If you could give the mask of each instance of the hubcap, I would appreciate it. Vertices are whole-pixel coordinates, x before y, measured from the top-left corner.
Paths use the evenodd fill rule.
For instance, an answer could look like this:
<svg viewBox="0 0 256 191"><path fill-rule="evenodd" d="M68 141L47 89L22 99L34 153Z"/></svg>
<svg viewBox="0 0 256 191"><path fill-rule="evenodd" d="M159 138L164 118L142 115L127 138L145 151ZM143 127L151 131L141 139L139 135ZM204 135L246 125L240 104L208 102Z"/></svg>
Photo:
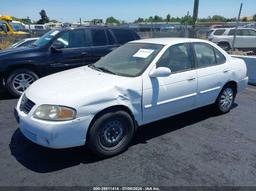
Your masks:
<svg viewBox="0 0 256 191"><path fill-rule="evenodd" d="M124 131L122 123L118 120L112 120L108 122L107 122L102 129L102 130L100 134L100 140L103 145L104 146L108 147L112 147L118 144L122 139L124 135Z"/></svg>
<svg viewBox="0 0 256 191"><path fill-rule="evenodd" d="M221 110L221 111L225 112L229 110L232 105L233 101L233 90L230 88L226 88L223 92L220 97L219 106Z"/></svg>
<svg viewBox="0 0 256 191"><path fill-rule="evenodd" d="M35 80L33 76L27 73L23 73L16 75L14 78L12 83L13 87L17 92L22 93L32 84Z"/></svg>

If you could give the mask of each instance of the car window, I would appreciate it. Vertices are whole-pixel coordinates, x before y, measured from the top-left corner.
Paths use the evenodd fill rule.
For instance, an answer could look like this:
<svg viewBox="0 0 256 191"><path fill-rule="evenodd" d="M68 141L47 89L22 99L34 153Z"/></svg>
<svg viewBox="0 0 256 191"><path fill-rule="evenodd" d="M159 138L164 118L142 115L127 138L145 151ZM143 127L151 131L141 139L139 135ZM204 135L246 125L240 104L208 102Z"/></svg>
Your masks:
<svg viewBox="0 0 256 191"><path fill-rule="evenodd" d="M61 44L65 47L63 48L73 48L86 47L91 46L91 42L89 34L89 32L90 31L81 29L79 30L75 30L67 31L61 34L59 38L54 42L53 41L53 46L55 46L57 44Z"/></svg>
<svg viewBox="0 0 256 191"><path fill-rule="evenodd" d="M243 36L256 36L256 31L249 29L243 29Z"/></svg>
<svg viewBox="0 0 256 191"><path fill-rule="evenodd" d="M18 46L19 47L27 47L34 43L36 40L28 40L30 41L26 41Z"/></svg>
<svg viewBox="0 0 256 191"><path fill-rule="evenodd" d="M159 60L157 64L157 67L168 67L173 73L191 69L193 68L193 62L191 53L190 48L188 44L180 44L176 45L169 47Z"/></svg>
<svg viewBox="0 0 256 191"><path fill-rule="evenodd" d="M93 41L93 45L96 46L103 46L108 44L107 41L107 39L106 34L104 29L92 29L91 32Z"/></svg>
<svg viewBox="0 0 256 191"><path fill-rule="evenodd" d="M228 34L230 36L234 36L235 34L235 29L231 29ZM238 36L242 36L243 34L241 29L237 29L237 34L236 35Z"/></svg>
<svg viewBox="0 0 256 191"><path fill-rule="evenodd" d="M70 31L69 38L69 48L71 48L86 47L91 46L90 36L89 35L89 31L87 30L82 29L78 30L74 30Z"/></svg>
<svg viewBox="0 0 256 191"><path fill-rule="evenodd" d="M103 57L97 62L93 65L91 65L91 67L99 70L108 71L109 73L113 73L117 75L133 77L141 75L150 64L155 57L156 57L163 47L163 45L146 43L128 43L116 49L110 53Z"/></svg>
<svg viewBox="0 0 256 191"><path fill-rule="evenodd" d="M217 64L224 64L226 62L226 58L220 51L215 48L214 47L214 51L216 56L216 60Z"/></svg>
<svg viewBox="0 0 256 191"><path fill-rule="evenodd" d="M216 30L214 33L214 35L219 36L219 35L223 35L225 31L224 29L222 30Z"/></svg>
<svg viewBox="0 0 256 191"><path fill-rule="evenodd" d="M126 43L130 41L133 41L135 38L133 32L129 30L121 29L111 29L113 32L118 42L118 43L122 44Z"/></svg>
<svg viewBox="0 0 256 191"><path fill-rule="evenodd" d="M111 34L109 30L106 30L109 43L111 45L115 44L115 41L112 34Z"/></svg>
<svg viewBox="0 0 256 191"><path fill-rule="evenodd" d="M215 54L213 47L205 43L194 43L194 47L195 55L197 62L198 68L200 68L210 66L216 65Z"/></svg>

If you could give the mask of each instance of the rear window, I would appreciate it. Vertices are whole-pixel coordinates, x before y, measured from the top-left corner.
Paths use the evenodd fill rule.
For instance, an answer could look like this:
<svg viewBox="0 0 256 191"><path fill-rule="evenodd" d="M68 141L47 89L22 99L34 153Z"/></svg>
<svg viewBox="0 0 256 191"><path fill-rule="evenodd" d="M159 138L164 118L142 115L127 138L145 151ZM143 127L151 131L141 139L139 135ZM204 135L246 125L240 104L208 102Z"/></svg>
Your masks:
<svg viewBox="0 0 256 191"><path fill-rule="evenodd" d="M218 36L219 35L223 35L225 31L224 29L222 30L216 30L214 33L214 35Z"/></svg>
<svg viewBox="0 0 256 191"><path fill-rule="evenodd" d="M122 29L112 29L112 31L114 34L116 38L118 43L121 44L128 43L126 42L132 41L136 39L137 39L137 38L133 32L133 31Z"/></svg>

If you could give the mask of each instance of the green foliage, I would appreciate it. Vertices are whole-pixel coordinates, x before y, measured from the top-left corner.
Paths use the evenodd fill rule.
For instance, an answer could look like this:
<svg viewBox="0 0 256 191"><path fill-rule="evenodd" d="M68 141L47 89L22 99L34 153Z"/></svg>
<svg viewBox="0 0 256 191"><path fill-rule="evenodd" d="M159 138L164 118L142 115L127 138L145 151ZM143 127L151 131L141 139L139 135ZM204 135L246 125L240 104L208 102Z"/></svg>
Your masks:
<svg viewBox="0 0 256 191"><path fill-rule="evenodd" d="M12 16L12 19L15 21L19 21L25 24L31 24L32 23L30 19L28 18L17 18Z"/></svg>
<svg viewBox="0 0 256 191"><path fill-rule="evenodd" d="M120 21L115 18L112 16L110 18L109 16L106 20L106 24L120 24Z"/></svg>
<svg viewBox="0 0 256 191"><path fill-rule="evenodd" d="M47 15L45 10L41 10L39 14L40 14L41 18L41 19L37 21L37 24L44 24L49 22L49 19Z"/></svg>
<svg viewBox="0 0 256 191"><path fill-rule="evenodd" d="M166 17L166 22L170 22L171 20L171 15L169 13Z"/></svg>
<svg viewBox="0 0 256 191"><path fill-rule="evenodd" d="M245 18L242 18L242 22L247 22L248 21L247 17L243 17Z"/></svg>
<svg viewBox="0 0 256 191"><path fill-rule="evenodd" d="M193 17L189 15L190 16L187 16L181 17L180 23L183 24L193 25L194 23Z"/></svg>

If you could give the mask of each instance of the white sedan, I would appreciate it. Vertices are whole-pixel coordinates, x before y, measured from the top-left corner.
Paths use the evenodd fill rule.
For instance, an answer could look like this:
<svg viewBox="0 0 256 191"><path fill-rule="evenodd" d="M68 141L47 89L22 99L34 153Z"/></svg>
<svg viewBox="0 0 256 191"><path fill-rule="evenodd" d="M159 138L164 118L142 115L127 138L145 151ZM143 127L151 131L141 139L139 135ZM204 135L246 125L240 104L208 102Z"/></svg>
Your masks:
<svg viewBox="0 0 256 191"><path fill-rule="evenodd" d="M214 104L218 112L225 113L230 111L236 95L247 86L248 81L246 64L242 60L230 57L226 52L211 42L194 39L159 38L161 39L149 39L134 41L126 44L115 50L94 64L54 74L38 80L27 89L18 102L15 112L22 133L30 140L40 145L51 148L67 148L87 144L92 151L101 156L111 156L126 150L134 135L137 127L155 121L210 104Z"/></svg>

